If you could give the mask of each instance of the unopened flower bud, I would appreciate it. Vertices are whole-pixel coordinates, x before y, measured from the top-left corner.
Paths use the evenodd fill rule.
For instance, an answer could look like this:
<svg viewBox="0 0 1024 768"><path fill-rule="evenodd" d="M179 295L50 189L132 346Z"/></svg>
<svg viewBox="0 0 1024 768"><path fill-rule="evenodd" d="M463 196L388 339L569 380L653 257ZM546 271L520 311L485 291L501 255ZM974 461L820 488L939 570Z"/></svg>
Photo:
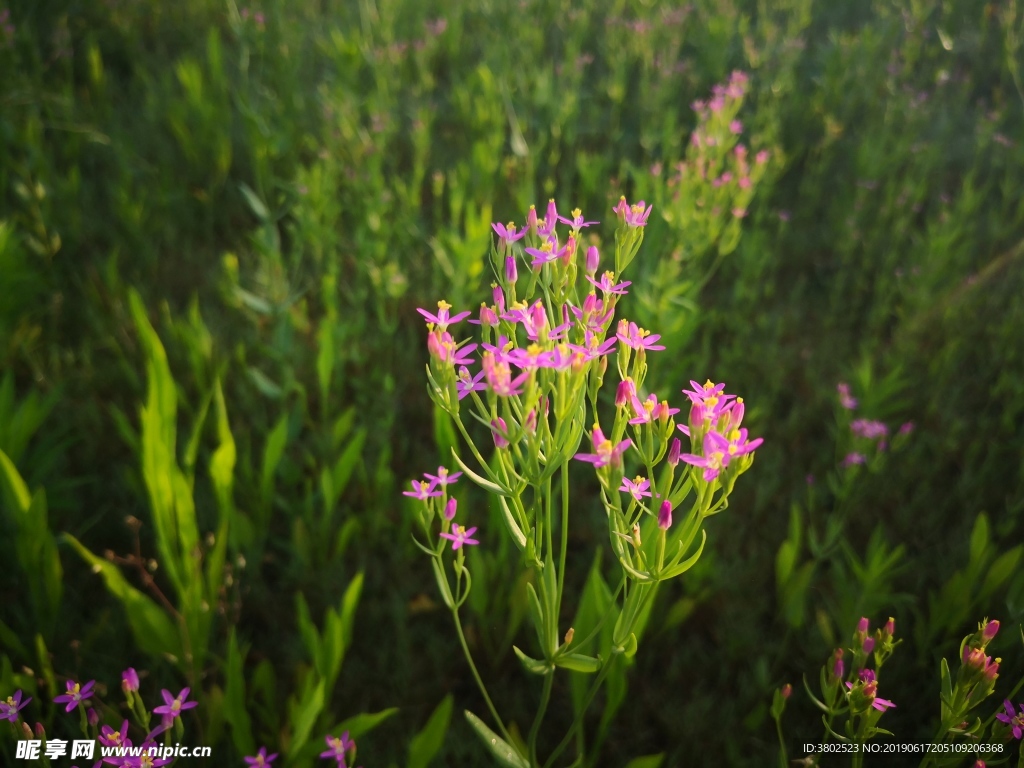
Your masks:
<svg viewBox="0 0 1024 768"><path fill-rule="evenodd" d="M444 515L446 519L450 521L453 520L456 515L457 507L457 499L453 497L448 500L444 510Z"/></svg>
<svg viewBox="0 0 1024 768"><path fill-rule="evenodd" d="M94 708L89 708L87 712L87 720L90 726L94 727L98 724L99 720L99 716Z"/></svg>
<svg viewBox="0 0 1024 768"><path fill-rule="evenodd" d="M634 523L632 530L632 542L635 548L635 549L639 550L642 546L640 530L640 527L638 523Z"/></svg>
<svg viewBox="0 0 1024 768"><path fill-rule="evenodd" d="M626 378L619 383L616 393L615 404L617 408L622 408L631 402L635 394L635 386L633 382L630 378Z"/></svg>
<svg viewBox="0 0 1024 768"><path fill-rule="evenodd" d="M500 286L494 285L492 293L498 315L504 315L506 310L505 299L504 293Z"/></svg>
<svg viewBox="0 0 1024 768"><path fill-rule="evenodd" d="M883 634L885 638L892 638L895 633L895 622L894 618L890 617L885 625L884 624Z"/></svg>
<svg viewBox="0 0 1024 768"><path fill-rule="evenodd" d="M857 632L866 634L869 628L869 621L867 618L863 617L859 620L857 628Z"/></svg>
<svg viewBox="0 0 1024 768"><path fill-rule="evenodd" d="M833 656L832 673L833 678L838 680L843 678L845 673L845 669L843 660L844 650L838 647L834 652Z"/></svg>
<svg viewBox="0 0 1024 768"><path fill-rule="evenodd" d="M658 525L660 529L664 531L669 529L672 524L672 505L670 501L666 500L661 505L658 516Z"/></svg>
<svg viewBox="0 0 1024 768"><path fill-rule="evenodd" d="M792 694L792 685L787 683L783 686L781 690L781 694L783 698L788 700Z"/></svg>
<svg viewBox="0 0 1024 768"><path fill-rule="evenodd" d="M122 687L125 692L138 692L140 684L138 674L134 668L128 667L122 674Z"/></svg>
<svg viewBox="0 0 1024 768"><path fill-rule="evenodd" d="M991 641L999 631L1000 625L1000 621L994 620L986 623L982 633L983 640L986 644Z"/></svg>
<svg viewBox="0 0 1024 768"><path fill-rule="evenodd" d="M531 205L526 218L526 223L531 235L536 235L538 222L535 205Z"/></svg>
<svg viewBox="0 0 1024 768"><path fill-rule="evenodd" d="M506 279L510 284L514 284L517 280L517 276L518 278L516 259L514 254L511 254L506 257L505 268L505 273Z"/></svg>
<svg viewBox="0 0 1024 768"><path fill-rule="evenodd" d="M586 271L589 276L593 277L598 269L599 265L599 253L596 246L590 246L587 251L586 258Z"/></svg>
<svg viewBox="0 0 1024 768"><path fill-rule="evenodd" d="M528 413L526 418L524 421L524 429L531 435L536 433L537 423L537 413L535 408Z"/></svg>
<svg viewBox="0 0 1024 768"><path fill-rule="evenodd" d="M505 436L507 433L507 424L503 418L499 417L491 422L493 437L496 448L501 449L509 447L509 441Z"/></svg>
<svg viewBox="0 0 1024 768"><path fill-rule="evenodd" d="M673 467L677 466L680 460L681 450L681 441L677 438L673 438L669 451L667 459L669 465Z"/></svg>
<svg viewBox="0 0 1024 768"><path fill-rule="evenodd" d="M34 731L36 738L44 739L46 734L45 728L42 723L38 722L35 724Z"/></svg>
<svg viewBox="0 0 1024 768"><path fill-rule="evenodd" d="M989 682L994 682L998 676L998 672L1001 661L1001 658L996 658L994 661L986 665L984 672L984 678Z"/></svg>
<svg viewBox="0 0 1024 768"><path fill-rule="evenodd" d="M571 643L573 639L574 635L574 628L570 627L566 633L564 639L564 643L567 645Z"/></svg>
<svg viewBox="0 0 1024 768"><path fill-rule="evenodd" d="M875 639L872 637L867 637L863 642L862 648L865 654L870 654L874 650L875 644Z"/></svg>

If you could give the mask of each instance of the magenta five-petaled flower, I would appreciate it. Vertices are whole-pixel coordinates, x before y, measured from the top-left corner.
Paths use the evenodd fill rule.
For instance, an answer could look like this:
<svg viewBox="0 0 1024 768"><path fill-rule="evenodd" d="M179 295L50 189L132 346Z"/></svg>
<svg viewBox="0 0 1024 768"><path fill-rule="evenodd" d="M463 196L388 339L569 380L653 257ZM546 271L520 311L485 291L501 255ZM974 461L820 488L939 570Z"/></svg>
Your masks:
<svg viewBox="0 0 1024 768"><path fill-rule="evenodd" d="M996 714L996 718L1002 722L1010 726L1014 737L1020 741L1024 736L1024 703L1020 704L1020 713L1016 712L1011 701L1008 699L1004 701L1005 713Z"/></svg>
<svg viewBox="0 0 1024 768"><path fill-rule="evenodd" d="M328 758L335 759L339 765L344 767L347 753L355 749L355 743L350 737L347 730L340 737L326 736L325 739L328 749L320 754L320 758Z"/></svg>
<svg viewBox="0 0 1024 768"><path fill-rule="evenodd" d="M642 476L638 476L633 480L624 477L622 481L622 486L618 489L624 492L628 492L635 500L639 502L641 497L651 497L650 485L650 481Z"/></svg>
<svg viewBox="0 0 1024 768"><path fill-rule="evenodd" d="M66 693L53 698L55 703L67 703L66 712L70 712L83 702L91 697L95 681L90 681L84 685L80 685L73 681L69 680L66 684Z"/></svg>
<svg viewBox="0 0 1024 768"><path fill-rule="evenodd" d="M635 204L631 205L627 203L625 197L620 197L619 203L613 210L622 222L628 226L636 228L645 226L652 210L654 206L649 206L642 200Z"/></svg>
<svg viewBox="0 0 1024 768"><path fill-rule="evenodd" d="M266 747L261 747L257 755L244 758L247 764L255 768L266 768L271 765L278 755L275 753L268 755L267 752Z"/></svg>
<svg viewBox="0 0 1024 768"><path fill-rule="evenodd" d="M715 384L708 379L703 386L691 379L692 390L681 390L686 395L694 405L700 406L706 410L709 417L716 419L718 415L735 396L724 394L725 383ZM737 418L735 426L740 422ZM739 416L742 418L742 409Z"/></svg>
<svg viewBox="0 0 1024 768"><path fill-rule="evenodd" d="M515 242L522 238L528 232L528 227L524 227L521 231L516 232L514 223L509 222L507 226L500 223L492 223L492 228L504 242L508 243Z"/></svg>
<svg viewBox="0 0 1024 768"><path fill-rule="evenodd" d="M862 684L861 693L874 709L883 712L890 708L894 708L897 706L890 700L884 699L877 697L877 682L874 678L874 673L869 670L864 670L859 677ZM846 688L853 690L854 684L850 682L846 682ZM870 673L865 676L865 672Z"/></svg>
<svg viewBox="0 0 1024 768"><path fill-rule="evenodd" d="M597 281L588 275L586 279L597 288L601 289L604 294L609 295L625 295L627 292L625 288L631 285L631 281L626 281L616 284L614 281L615 277L614 273L610 271L606 271L602 276L601 280Z"/></svg>
<svg viewBox="0 0 1024 768"><path fill-rule="evenodd" d="M422 308L417 308L417 311L430 323L436 325L439 330L444 331L448 325L457 323L470 315L470 311L461 312L451 317L449 311L452 305L443 300L438 302L438 313L434 314Z"/></svg>
<svg viewBox="0 0 1024 768"><path fill-rule="evenodd" d="M664 350L666 346L654 344L661 338L659 334L653 334L642 328L638 327L636 323L624 320L619 321L616 336L621 342L634 349L639 350L643 349L653 351Z"/></svg>
<svg viewBox="0 0 1024 768"><path fill-rule="evenodd" d="M412 491L403 492L403 495L418 499L425 502L428 498L441 496L443 492L434 490L435 484L424 481L416 480L411 480Z"/></svg>
<svg viewBox="0 0 1024 768"><path fill-rule="evenodd" d="M577 231L583 228L600 223L596 221L584 221L584 217L580 209L576 208L572 212L573 219L569 219L559 215L558 220L572 227L572 229Z"/></svg>
<svg viewBox="0 0 1024 768"><path fill-rule="evenodd" d="M610 465L617 466L621 465L622 455L633 443L628 439L622 440L617 445L613 445L612 441L606 438L599 426L595 424L592 431L592 440L595 453L590 454L582 453L574 455L575 459L593 464L596 469Z"/></svg>
<svg viewBox="0 0 1024 768"><path fill-rule="evenodd" d="M19 689L11 696L4 701L0 701L0 720L7 720L15 724L19 718L19 712L32 700L31 696L23 699L23 692Z"/></svg>
<svg viewBox="0 0 1024 768"><path fill-rule="evenodd" d="M707 483L715 480L728 463L727 452L730 443L725 437L713 431L709 431L703 438L703 456L687 453L680 456L682 461L691 465L704 468L703 478Z"/></svg>
<svg viewBox="0 0 1024 768"><path fill-rule="evenodd" d="M679 412L679 408L669 408L667 401L658 402L656 394L651 393L646 400L641 401L634 395L631 400L635 417L629 420L629 424L634 425L649 423L662 419L667 423L670 417Z"/></svg>
<svg viewBox="0 0 1024 768"><path fill-rule="evenodd" d="M483 381L485 374L483 370L478 371L474 376L466 366L461 366L458 371L457 375L456 386L459 401L463 399L474 391L482 391L487 389L487 384Z"/></svg>
<svg viewBox="0 0 1024 768"><path fill-rule="evenodd" d="M186 687L181 690L177 697L173 696L166 688L160 692L165 703L153 709L153 714L160 714L172 719L179 717L183 711L199 706L197 701L186 701L190 692L190 688Z"/></svg>
<svg viewBox="0 0 1024 768"><path fill-rule="evenodd" d="M444 467L440 465L437 476L425 472L423 476L432 481L432 485L444 487L455 483L458 478L462 476L463 472L456 472L452 473Z"/></svg>
<svg viewBox="0 0 1024 768"><path fill-rule="evenodd" d="M132 742L128 738L128 732L129 724L127 720L124 720L119 730L114 730L111 726L107 725L102 726L98 739L104 746L127 746Z"/></svg>
<svg viewBox="0 0 1024 768"><path fill-rule="evenodd" d="M463 545L476 545L480 542L470 537L478 530L475 526L468 529L464 526L457 524L453 524L451 533L440 533L441 537L451 540L453 542L452 547L453 551L459 550Z"/></svg>

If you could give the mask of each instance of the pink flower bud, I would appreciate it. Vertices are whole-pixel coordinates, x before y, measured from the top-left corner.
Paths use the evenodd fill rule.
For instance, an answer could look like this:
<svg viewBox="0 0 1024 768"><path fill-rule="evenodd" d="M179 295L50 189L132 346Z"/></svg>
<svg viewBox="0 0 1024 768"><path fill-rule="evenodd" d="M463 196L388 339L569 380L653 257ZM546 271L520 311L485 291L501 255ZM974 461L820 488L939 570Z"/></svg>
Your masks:
<svg viewBox="0 0 1024 768"><path fill-rule="evenodd" d="M677 466L680 460L681 450L681 442L678 438L674 438L670 447L667 459L669 465L673 467Z"/></svg>
<svg viewBox="0 0 1024 768"><path fill-rule="evenodd" d="M491 422L492 429L495 446L499 449L508 448L509 442L505 436L507 433L507 425L503 418L499 417Z"/></svg>
<svg viewBox="0 0 1024 768"><path fill-rule="evenodd" d="M505 273L506 279L510 284L516 282L518 276L516 260L514 254L510 254L506 259L505 268Z"/></svg>
<svg viewBox="0 0 1024 768"><path fill-rule="evenodd" d="M792 685L787 683L782 688L780 692L783 698L784 699L788 700L792 694Z"/></svg>
<svg viewBox="0 0 1024 768"><path fill-rule="evenodd" d="M45 729L42 723L37 722L34 728L35 736L40 739L45 738Z"/></svg>
<svg viewBox="0 0 1024 768"><path fill-rule="evenodd" d="M875 646L875 639L872 637L867 637L864 641L862 647L863 650L866 654L870 654L873 650Z"/></svg>
<svg viewBox="0 0 1024 768"><path fill-rule="evenodd" d="M557 212L555 200L550 198L547 208L545 220L548 229L552 230L557 222Z"/></svg>
<svg viewBox="0 0 1024 768"><path fill-rule="evenodd" d="M538 221L535 206L531 205L528 212L526 220L527 226L532 234L536 234Z"/></svg>
<svg viewBox="0 0 1024 768"><path fill-rule="evenodd" d="M127 668L122 674L122 687L125 691L138 692L140 684L138 674L134 668Z"/></svg>
<svg viewBox="0 0 1024 768"><path fill-rule="evenodd" d="M862 617L858 622L857 631L859 633L867 633L869 629L869 621L866 617Z"/></svg>
<svg viewBox="0 0 1024 768"><path fill-rule="evenodd" d="M89 724L94 727L98 724L99 720L99 716L93 707L87 710L87 720Z"/></svg>
<svg viewBox="0 0 1024 768"><path fill-rule="evenodd" d="M599 265L599 254L598 249L594 246L590 246L587 251L586 260L586 270L587 274L593 277L598 269Z"/></svg>
<svg viewBox="0 0 1024 768"><path fill-rule="evenodd" d="M536 409L532 409L528 414L524 422L524 428L530 435L535 434L537 426L537 414Z"/></svg>
<svg viewBox="0 0 1024 768"><path fill-rule="evenodd" d="M445 518L450 521L453 520L456 515L457 507L457 502L456 498L452 497L448 501L445 507L444 514Z"/></svg>
<svg viewBox="0 0 1024 768"><path fill-rule="evenodd" d="M626 378L619 383L616 393L615 404L617 408L624 407L631 402L635 395L635 386L630 378Z"/></svg>
<svg viewBox="0 0 1024 768"><path fill-rule="evenodd" d="M494 286L492 293L495 305L497 309L497 313L501 315L505 314L506 307L504 294L500 286Z"/></svg>
<svg viewBox="0 0 1024 768"><path fill-rule="evenodd" d="M672 523L672 506L670 501L666 500L661 505L658 516L658 525L660 529L664 531L671 527Z"/></svg>
<svg viewBox="0 0 1024 768"><path fill-rule="evenodd" d="M885 637L890 638L894 636L895 632L895 622L894 618L890 617L884 626L883 633Z"/></svg>
<svg viewBox="0 0 1024 768"><path fill-rule="evenodd" d="M996 620L988 622L985 626L982 633L983 639L986 643L992 640L996 635L1000 627L1000 622Z"/></svg>

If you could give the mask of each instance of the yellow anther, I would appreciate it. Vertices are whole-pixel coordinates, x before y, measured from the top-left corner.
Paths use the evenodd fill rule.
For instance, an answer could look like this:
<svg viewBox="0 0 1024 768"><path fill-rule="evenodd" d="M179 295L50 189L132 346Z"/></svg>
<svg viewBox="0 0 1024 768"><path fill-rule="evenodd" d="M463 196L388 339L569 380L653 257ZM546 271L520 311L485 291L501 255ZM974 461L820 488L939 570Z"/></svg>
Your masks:
<svg viewBox="0 0 1024 768"><path fill-rule="evenodd" d="M440 311L451 309L452 305L444 300L440 300L437 305Z"/></svg>

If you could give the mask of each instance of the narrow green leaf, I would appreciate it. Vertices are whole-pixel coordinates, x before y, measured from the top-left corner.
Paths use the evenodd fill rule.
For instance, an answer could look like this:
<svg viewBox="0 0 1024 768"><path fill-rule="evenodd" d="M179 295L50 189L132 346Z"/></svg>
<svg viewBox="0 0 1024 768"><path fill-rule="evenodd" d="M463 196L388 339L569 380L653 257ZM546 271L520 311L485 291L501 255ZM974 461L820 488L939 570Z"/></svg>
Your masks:
<svg viewBox="0 0 1024 768"><path fill-rule="evenodd" d="M535 659L527 655L513 644L513 650L527 671L533 674L544 675L551 673L553 669L547 662Z"/></svg>
<svg viewBox="0 0 1024 768"><path fill-rule="evenodd" d="M335 465L332 472L333 488L336 499L344 493L353 472L362 456L362 451L366 436L366 431L361 429L353 436Z"/></svg>
<svg viewBox="0 0 1024 768"><path fill-rule="evenodd" d="M4 452L0 449L0 476L4 481L5 490L12 500L15 507L23 513L27 513L31 505L31 496L27 486L13 463Z"/></svg>
<svg viewBox="0 0 1024 768"><path fill-rule="evenodd" d="M248 205L255 215L262 221L267 221L270 217L269 211L264 203L254 190L242 181L239 188Z"/></svg>
<svg viewBox="0 0 1024 768"><path fill-rule="evenodd" d="M253 754L255 750L251 722L246 703L246 687L244 669L245 652L239 649L235 629L232 628L229 637L227 660L225 667L226 687L224 699L224 716L231 727L233 743L240 754L247 755Z"/></svg>
<svg viewBox="0 0 1024 768"><path fill-rule="evenodd" d="M364 580L364 576L361 571L352 580L346 590L342 600L340 613L343 645L347 648L351 645L352 641L355 614L359 601Z"/></svg>
<svg viewBox="0 0 1024 768"><path fill-rule="evenodd" d="M260 493L261 501L264 507L264 517L268 513L272 502L274 477L283 455L287 442L290 416L287 412L282 414L269 435L263 453L260 481Z"/></svg>
<svg viewBox="0 0 1024 768"><path fill-rule="evenodd" d="M573 671L590 674L598 672L602 665L601 660L593 657L578 653L570 653L554 657L554 662L556 666Z"/></svg>
<svg viewBox="0 0 1024 768"><path fill-rule="evenodd" d="M537 634L538 641L543 647L545 634L544 623L544 613L540 601L533 584L528 582L527 589L529 613Z"/></svg>
<svg viewBox="0 0 1024 768"><path fill-rule="evenodd" d="M311 694L300 701L294 704L291 712L292 738L288 751L289 756L295 756L308 741L312 729L324 705L325 682L320 680Z"/></svg>
<svg viewBox="0 0 1024 768"><path fill-rule="evenodd" d="M499 496L506 497L510 495L509 491L496 483L481 476L469 468L462 460L454 450L452 456L465 474L475 483L488 492L493 493Z"/></svg>
<svg viewBox="0 0 1024 768"><path fill-rule="evenodd" d="M516 521L505 497L499 496L499 500L506 526L519 549L522 550L526 547L526 537Z"/></svg>
<svg viewBox="0 0 1024 768"><path fill-rule="evenodd" d="M501 765L507 768L530 768L529 764L515 749L496 734L481 720L467 709L464 713L467 720L479 736L488 749Z"/></svg>
<svg viewBox="0 0 1024 768"><path fill-rule="evenodd" d="M136 642L142 650L155 656L168 656L180 664L183 658L180 648L180 638L178 628L169 616L154 602L129 584L114 564L95 556L71 534L63 534L63 538L92 566L93 571L102 575L108 590L123 604Z"/></svg>
<svg viewBox="0 0 1024 768"><path fill-rule="evenodd" d="M330 730L336 736L348 730L351 739L355 740L377 727L384 721L398 712L398 708L390 708L374 713L362 713L346 719Z"/></svg>
<svg viewBox="0 0 1024 768"><path fill-rule="evenodd" d="M453 697L449 693L435 709L424 728L415 735L409 745L409 757L406 768L426 768L441 749L449 727L453 703Z"/></svg>

